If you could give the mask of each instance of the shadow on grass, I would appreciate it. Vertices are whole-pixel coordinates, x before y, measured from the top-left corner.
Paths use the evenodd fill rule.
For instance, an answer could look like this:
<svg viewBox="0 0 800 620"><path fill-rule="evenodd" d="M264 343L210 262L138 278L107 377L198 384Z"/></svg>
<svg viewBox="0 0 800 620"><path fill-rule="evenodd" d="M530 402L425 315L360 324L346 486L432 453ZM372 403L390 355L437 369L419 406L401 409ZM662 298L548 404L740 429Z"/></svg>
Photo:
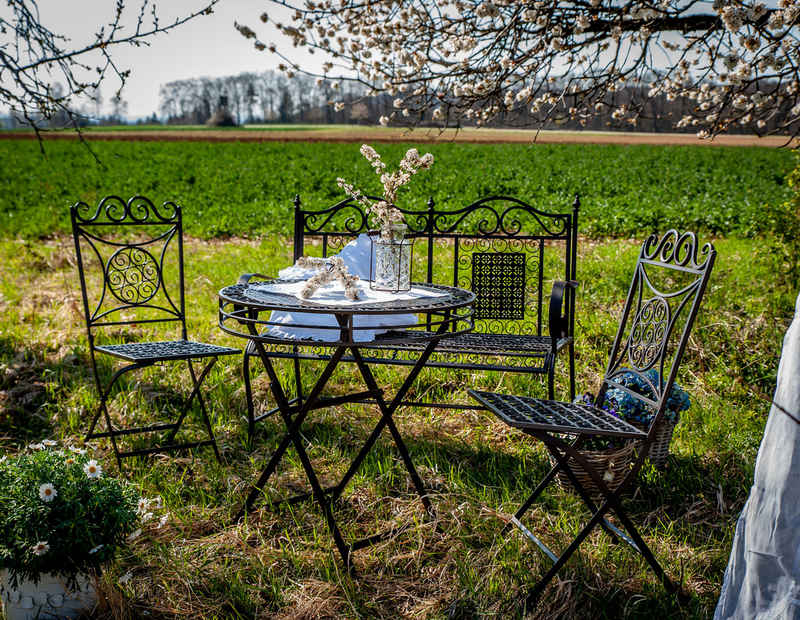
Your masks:
<svg viewBox="0 0 800 620"><path fill-rule="evenodd" d="M22 346L10 338L0 337L0 431L10 442L23 442L51 435L56 429L56 421L61 399L78 385L92 379L88 358L71 353L58 357L41 345Z"/></svg>

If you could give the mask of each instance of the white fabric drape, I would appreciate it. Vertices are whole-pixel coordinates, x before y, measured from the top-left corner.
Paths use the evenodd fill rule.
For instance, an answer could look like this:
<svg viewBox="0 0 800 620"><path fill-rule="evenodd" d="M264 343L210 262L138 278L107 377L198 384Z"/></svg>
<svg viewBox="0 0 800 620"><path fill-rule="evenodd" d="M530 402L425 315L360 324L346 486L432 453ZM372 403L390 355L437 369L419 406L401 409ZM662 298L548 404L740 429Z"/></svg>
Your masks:
<svg viewBox="0 0 800 620"><path fill-rule="evenodd" d="M732 619L800 619L800 297L798 297L794 319L785 336L778 374L777 387L756 462L753 487L737 523L732 549L715 615L715 620Z"/></svg>

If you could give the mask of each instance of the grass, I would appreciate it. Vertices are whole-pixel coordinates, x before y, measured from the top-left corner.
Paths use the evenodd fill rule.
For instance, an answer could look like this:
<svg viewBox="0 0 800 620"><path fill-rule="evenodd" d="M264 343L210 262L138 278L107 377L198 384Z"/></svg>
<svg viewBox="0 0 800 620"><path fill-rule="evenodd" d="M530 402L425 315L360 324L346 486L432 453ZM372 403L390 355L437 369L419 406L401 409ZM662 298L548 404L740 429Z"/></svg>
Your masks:
<svg viewBox="0 0 800 620"><path fill-rule="evenodd" d="M252 452L247 447L239 357L223 359L210 376L208 400L225 463L219 466L208 452L126 463L124 472L149 496L161 495L171 518L164 529L149 528L103 575L101 617L216 618L416 617L429 618L518 617L525 591L545 570L546 560L517 532L502 537L500 516L513 511L548 466L543 450L485 413L403 409L396 418L423 479L433 491L436 523L426 522L394 447L385 433L336 509L347 536L362 536L391 523L412 526L403 536L355 554L359 578L344 574L321 516L311 502L275 513L262 507L240 524L232 522L248 487L281 437L281 427L273 418L261 423ZM635 521L670 575L682 579L691 600L682 606L662 589L640 559L623 546L614 547L599 530L591 535L546 593L534 617L606 618L709 617L713 611L731 544L735 520L745 500L774 385L781 340L794 304L765 240L717 239L718 261L679 379L695 403L678 425L666 471L644 470L627 504ZM0 240L3 277L0 283L0 437L4 451L13 451L38 438L78 441L97 400L90 369L70 239L57 235L46 241ZM577 364L580 389L590 390L600 378L637 251L636 243L627 239L583 240L579 243L581 284L577 306ZM290 262L291 242L284 236L270 235L260 240L189 240L186 251L187 299L191 300L190 335L203 341L241 345L216 328L217 290L247 271L273 272ZM310 455L326 484L337 480L377 420L373 410L351 406L314 412L305 428ZM187 392L185 375L172 365L128 376L113 396L112 415L127 422L154 418L149 412L169 409ZM528 515L527 526L557 549L576 532L584 515L573 495L554 486ZM481 375L434 370L423 372L414 390L444 390L459 400L470 386L543 395L543 383L502 374ZM291 450L268 492L276 498L302 488L305 476ZM227 170L235 154L243 169L251 165L245 150L217 151L216 169ZM333 394L356 386L353 368L344 368L332 384ZM378 382L396 386L405 370L381 368ZM106 442L95 447L109 473L116 470ZM169 337L141 325L133 331L137 337ZM266 404L267 384L259 377L255 391ZM558 178L535 175L536 182L559 184ZM178 154L160 144L165 161ZM206 150L184 153L189 163ZM562 371L557 388L563 393L566 377ZM61 203L51 221L62 222ZM55 167L68 166L50 152ZM307 383L316 369L305 367ZM147 162L155 177L160 167ZM440 163L451 151L439 151ZM46 210L30 210L29 219Z"/></svg>
<svg viewBox="0 0 800 620"><path fill-rule="evenodd" d="M99 141L92 144L104 165L97 165L83 145L72 141L50 141L43 158L35 141L0 140L0 196L0 238L35 238L68 231L67 207L79 199L94 204L106 194L132 195L139 192L157 201L176 200L184 206L188 233L202 238L291 234L292 197L299 192L305 204L318 209L343 197L334 180L343 176L368 192L379 192L379 183L353 144L286 142L264 143L152 142ZM580 231L589 236L638 236L672 226L725 235L750 236L771 228L771 214L763 206L787 200L789 190L782 180L794 164L793 154L779 149L596 145L520 144L488 145L445 143L426 147L437 157L434 167L416 177L398 201L401 206L423 208L430 195L441 208L455 208L491 194L516 195L548 210L569 211L575 192L582 196ZM398 162L411 143L379 145L386 162Z"/></svg>

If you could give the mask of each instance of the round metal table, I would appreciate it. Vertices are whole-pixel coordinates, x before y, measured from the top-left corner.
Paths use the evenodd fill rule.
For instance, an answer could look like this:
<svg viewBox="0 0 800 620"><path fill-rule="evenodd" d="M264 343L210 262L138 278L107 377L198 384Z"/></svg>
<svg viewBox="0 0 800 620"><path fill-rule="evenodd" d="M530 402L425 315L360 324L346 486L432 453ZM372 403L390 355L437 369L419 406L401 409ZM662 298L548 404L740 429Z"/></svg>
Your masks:
<svg viewBox="0 0 800 620"><path fill-rule="evenodd" d="M275 279L250 283L251 274L245 274L237 284L222 289L219 293L219 327L227 333L247 339L260 357L270 381L270 389L286 428L286 433L255 484L237 518L248 512L263 493L263 488L291 444L295 448L313 492L272 502L273 507L313 497L320 506L345 566L352 571L351 552L375 543L398 531L380 533L346 544L337 525L331 508L374 445L384 428L388 429L427 512L433 511L424 486L392 417L440 340L469 331L473 326L471 306L475 299L473 292L449 286L414 283L412 290L437 296L362 303L354 305L322 304L287 294L264 292L264 285L290 284L295 281ZM380 409L381 417L360 451L339 483L323 490L309 459L300 434L303 423L310 411L347 403L373 401ZM269 345L330 347L333 351L308 395L290 401L272 362ZM379 387L368 363L361 354L360 348L401 346L412 341L426 343L402 384L390 400ZM321 393L341 360L356 363L366 389L341 396L325 398ZM360 315L415 315L416 321L406 325L394 325L373 341L365 342L355 337L361 330L377 330L376 325L356 326L354 318ZM324 341L285 338L269 333L274 326L330 330L331 338ZM260 317L268 311L303 313L304 323L287 324ZM335 317L335 326L321 327L312 320L317 313ZM295 359L298 378L299 366Z"/></svg>

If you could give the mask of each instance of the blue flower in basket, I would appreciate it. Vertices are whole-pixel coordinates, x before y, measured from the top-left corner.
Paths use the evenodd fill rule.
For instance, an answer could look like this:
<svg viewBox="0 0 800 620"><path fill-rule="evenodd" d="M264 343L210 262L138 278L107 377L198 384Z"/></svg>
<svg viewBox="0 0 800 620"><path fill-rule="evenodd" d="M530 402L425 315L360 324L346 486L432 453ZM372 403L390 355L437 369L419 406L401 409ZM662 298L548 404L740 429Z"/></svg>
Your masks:
<svg viewBox="0 0 800 620"><path fill-rule="evenodd" d="M607 404L616 411L616 415L627 421L647 427L651 422L655 414L654 410L622 389L616 388L611 388L606 391L603 409L607 409ZM691 402L688 393L678 384L674 383L668 398L665 411L665 419L670 422L677 423L681 412L689 409ZM652 397L652 390L646 381L640 376L632 372L625 372L614 381L644 396ZM644 374L655 386L659 383L659 374L656 369L650 369Z"/></svg>

